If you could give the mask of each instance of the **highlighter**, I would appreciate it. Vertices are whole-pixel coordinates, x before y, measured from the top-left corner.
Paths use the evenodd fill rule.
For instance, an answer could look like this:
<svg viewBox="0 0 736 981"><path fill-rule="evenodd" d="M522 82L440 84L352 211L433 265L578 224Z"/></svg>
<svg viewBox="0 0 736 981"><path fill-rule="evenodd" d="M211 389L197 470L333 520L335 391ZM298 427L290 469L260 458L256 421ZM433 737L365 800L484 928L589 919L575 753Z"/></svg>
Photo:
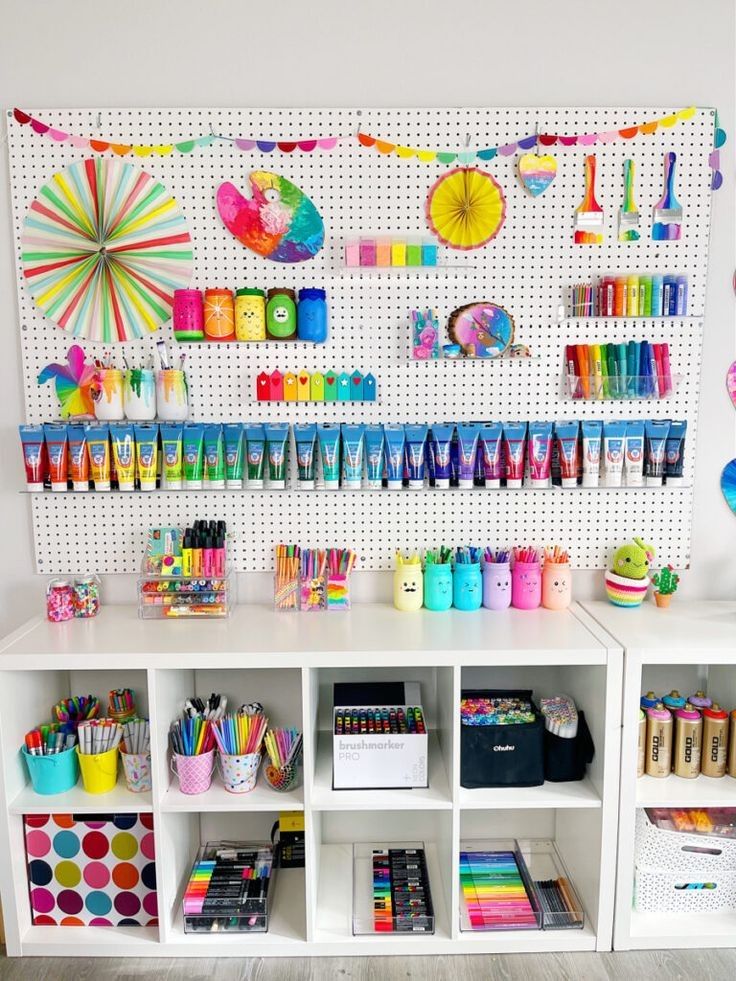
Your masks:
<svg viewBox="0 0 736 981"><path fill-rule="evenodd" d="M619 387L616 364L616 346L612 343L607 345L607 367L609 383L609 396L616 399L619 395Z"/></svg>
<svg viewBox="0 0 736 981"><path fill-rule="evenodd" d="M592 396L596 399L602 399L602 376L601 353L600 345L592 345L590 349L591 365L591 376L594 378L593 383Z"/></svg>
<svg viewBox="0 0 736 981"><path fill-rule="evenodd" d="M639 365L639 346L637 342L630 340L627 346L627 373L628 377L627 384L627 396L631 398L637 396Z"/></svg>
<svg viewBox="0 0 736 981"><path fill-rule="evenodd" d="M650 346L647 341L643 341L640 346L639 379L638 396L646 398L651 397L651 367Z"/></svg>
<svg viewBox="0 0 736 981"><path fill-rule="evenodd" d="M616 345L616 351L617 371L619 379L619 393L620 397L625 398L627 393L627 348L625 343L620 343Z"/></svg>
<svg viewBox="0 0 736 981"><path fill-rule="evenodd" d="M186 577L190 577L193 575L192 570L192 541L188 528L184 536L182 546L182 575Z"/></svg>
<svg viewBox="0 0 736 981"><path fill-rule="evenodd" d="M664 394L668 395L672 394L673 388L670 364L669 346L667 342L661 345L663 372L663 380Z"/></svg>
<svg viewBox="0 0 736 981"><path fill-rule="evenodd" d="M639 315L639 277L635 275L630 275L627 281L627 316L631 317L635 317Z"/></svg>
<svg viewBox="0 0 736 981"><path fill-rule="evenodd" d="M580 382L582 390L582 397L586 399L590 398L590 367L588 357L588 349L587 345L581 344L576 345L580 376Z"/></svg>
<svg viewBox="0 0 736 981"><path fill-rule="evenodd" d="M609 385L608 372L608 347L605 343L600 346L600 356L602 383L602 399L609 399L611 396Z"/></svg>
<svg viewBox="0 0 736 981"><path fill-rule="evenodd" d="M566 345L565 352L565 361L568 380L568 393L573 398L580 398L581 396L578 370L577 370L574 345Z"/></svg>

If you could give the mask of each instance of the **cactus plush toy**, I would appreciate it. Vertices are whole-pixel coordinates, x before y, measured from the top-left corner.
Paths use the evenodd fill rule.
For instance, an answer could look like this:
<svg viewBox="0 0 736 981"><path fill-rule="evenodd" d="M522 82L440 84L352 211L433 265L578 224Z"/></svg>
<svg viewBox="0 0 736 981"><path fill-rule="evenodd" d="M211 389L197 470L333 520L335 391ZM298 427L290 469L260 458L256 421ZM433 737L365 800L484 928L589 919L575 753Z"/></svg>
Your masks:
<svg viewBox="0 0 736 981"><path fill-rule="evenodd" d="M622 546L615 552L612 570L616 575L635 580L641 580L647 577L650 565L656 553L653 547L644 543L641 538L634 538L633 543Z"/></svg>
<svg viewBox="0 0 736 981"><path fill-rule="evenodd" d="M661 607L668 607L672 596L675 592L679 583L679 577L671 565L667 565L651 577L651 581L655 591L654 596L656 604Z"/></svg>

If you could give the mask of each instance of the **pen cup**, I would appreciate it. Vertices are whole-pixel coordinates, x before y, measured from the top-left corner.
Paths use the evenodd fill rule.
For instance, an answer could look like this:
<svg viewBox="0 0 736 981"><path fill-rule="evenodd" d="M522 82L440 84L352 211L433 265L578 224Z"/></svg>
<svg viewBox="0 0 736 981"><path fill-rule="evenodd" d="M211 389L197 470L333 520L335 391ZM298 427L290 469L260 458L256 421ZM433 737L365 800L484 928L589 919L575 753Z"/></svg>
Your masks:
<svg viewBox="0 0 736 981"><path fill-rule="evenodd" d="M293 789L298 785L299 779L299 770L298 766L295 762L291 762L282 767L277 767L272 764L267 765L264 770L264 774L266 781L270 787L279 792L287 792Z"/></svg>
<svg viewBox="0 0 736 981"><path fill-rule="evenodd" d="M300 579L300 608L302 612L319 612L325 610L326 606L326 589L324 577L319 576L315 577L305 577Z"/></svg>
<svg viewBox="0 0 736 981"><path fill-rule="evenodd" d="M274 577L274 609L278 611L299 611L300 589L300 581L298 577L284 577L277 574Z"/></svg>
<svg viewBox="0 0 736 981"><path fill-rule="evenodd" d="M424 574L424 606L431 611L444 611L450 609L452 605L452 569L450 563L438 564L431 563L426 566Z"/></svg>
<svg viewBox="0 0 736 981"><path fill-rule="evenodd" d="M350 585L349 576L345 574L330 574L327 580L327 611L340 611L350 609L351 604L350 597Z"/></svg>
<svg viewBox="0 0 736 981"><path fill-rule="evenodd" d="M395 608L402 611L410 612L420 610L423 604L424 584L421 563L399 565L393 573L393 599Z"/></svg>
<svg viewBox="0 0 736 981"><path fill-rule="evenodd" d="M124 406L126 419L133 421L150 421L156 417L156 385L153 369L131 369L125 372L124 393Z"/></svg>
<svg viewBox="0 0 736 981"><path fill-rule="evenodd" d="M113 368L99 368L96 373L91 390L94 407L95 418L99 420L122 420L124 416L123 402L124 398L124 374L121 369Z"/></svg>
<svg viewBox="0 0 736 981"><path fill-rule="evenodd" d="M24 746L22 750L28 769L34 791L40 795L51 795L66 792L76 785L79 775L79 768L76 747L72 747L57 754L47 755L31 755Z"/></svg>
<svg viewBox="0 0 736 981"><path fill-rule="evenodd" d="M120 754L123 764L124 773L128 790L134 793L139 793L152 790L151 768L151 756L150 751L145 753L126 753L121 750Z"/></svg>
<svg viewBox="0 0 736 981"><path fill-rule="evenodd" d="M171 770L178 777L181 794L194 795L206 792L211 784L214 761L214 748L206 753L192 756L187 756L176 753L172 754L170 765Z"/></svg>
<svg viewBox="0 0 736 981"><path fill-rule="evenodd" d="M219 771L226 791L235 794L240 794L252 791L256 785L258 770L261 760L261 755L257 753L240 755L232 755L219 753L217 758Z"/></svg>
<svg viewBox="0 0 736 981"><path fill-rule="evenodd" d="M104 794L114 789L117 783L117 778L119 747L115 747L102 753L82 754L77 746L78 758L82 776L83 785L86 792L92 794Z"/></svg>
<svg viewBox="0 0 736 981"><path fill-rule="evenodd" d="M552 610L562 610L567 608L571 601L571 571L569 563L555 563L545 562L542 571L542 605L546 608Z"/></svg>
<svg viewBox="0 0 736 981"><path fill-rule="evenodd" d="M189 407L188 402L188 387L186 373L182 370L169 368L158 370L156 377L156 398L158 419L169 421L181 421L187 419Z"/></svg>
<svg viewBox="0 0 736 981"><path fill-rule="evenodd" d="M472 611L480 608L482 600L482 580L480 563L469 563L467 564L456 564L453 574L453 604L456 609L467 611Z"/></svg>
<svg viewBox="0 0 736 981"><path fill-rule="evenodd" d="M514 608L526 610L538 608L541 602L541 570L539 562L528 562L516 561L513 567L512 574L512 604Z"/></svg>
<svg viewBox="0 0 736 981"><path fill-rule="evenodd" d="M494 610L505 610L511 605L512 580L510 563L496 563L486 562L483 568L483 607Z"/></svg>

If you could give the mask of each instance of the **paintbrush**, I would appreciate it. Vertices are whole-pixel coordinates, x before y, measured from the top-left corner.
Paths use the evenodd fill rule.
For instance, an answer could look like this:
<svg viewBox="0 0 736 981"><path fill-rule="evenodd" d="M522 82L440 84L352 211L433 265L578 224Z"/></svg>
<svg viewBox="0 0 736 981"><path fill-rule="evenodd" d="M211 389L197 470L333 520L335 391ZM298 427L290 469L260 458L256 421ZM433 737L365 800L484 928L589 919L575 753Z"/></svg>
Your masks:
<svg viewBox="0 0 736 981"><path fill-rule="evenodd" d="M634 199L634 182L635 166L633 160L627 158L624 162L624 194L622 206L619 212L619 232L618 237L620 242L635 241L640 239L639 225L640 221L640 215Z"/></svg>
<svg viewBox="0 0 736 981"><path fill-rule="evenodd" d="M576 218L574 240L575 244L602 244L604 236L604 211L596 201L595 192L596 156L591 154L585 158L585 175L586 187L584 199L576 211Z"/></svg>
<svg viewBox="0 0 736 981"><path fill-rule="evenodd" d="M683 210L676 198L674 190L676 156L675 152L667 152L664 158L664 167L665 187L663 196L654 208L653 215L652 238L656 240L678 240L681 236L681 225L683 217Z"/></svg>

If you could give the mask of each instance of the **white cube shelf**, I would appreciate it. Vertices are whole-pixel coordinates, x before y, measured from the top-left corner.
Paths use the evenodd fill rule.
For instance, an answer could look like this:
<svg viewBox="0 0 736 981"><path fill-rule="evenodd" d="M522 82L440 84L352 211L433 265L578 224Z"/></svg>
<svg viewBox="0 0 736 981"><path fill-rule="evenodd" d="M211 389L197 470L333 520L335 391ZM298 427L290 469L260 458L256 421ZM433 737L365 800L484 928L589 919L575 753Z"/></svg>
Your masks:
<svg viewBox="0 0 736 981"><path fill-rule="evenodd" d="M9 955L268 956L431 954L611 949L620 743L621 649L579 605L561 614L548 611L401 613L388 606L357 605L348 613L316 616L276 613L267 606L240 606L225 623L139 621L133 606L104 607L97 620L59 625L34 619L0 643L0 678L6 696L0 735L3 806L0 810L0 879ZM54 811L97 813L101 811L152 811L155 825L159 926L146 928L38 927L31 924L21 815ZM585 781L528 788L467 790L460 787L460 692L463 687L533 687L536 697L567 692L585 712L597 749ZM63 695L92 691L102 698L111 687L133 686L151 720L153 790L139 798L120 784L110 795L91 797L79 786L59 798L35 796L19 753L25 731L48 717L51 706ZM194 798L181 794L168 766L167 732L187 696L215 691L227 693L230 707L258 699L274 725L298 725L304 732L304 784L283 795L271 790L261 777L253 793L228 795L216 776L209 791ZM459 927L459 840L500 836L554 839L586 909L584 930L461 933ZM419 681L429 733L429 786L414 790L333 790L331 768L332 688L337 681ZM280 810L305 811L306 869L278 871L269 932L254 935L184 934L181 895L199 843L215 838L267 838ZM387 935L352 937L352 844L359 840L424 840L437 922L434 936Z"/></svg>

